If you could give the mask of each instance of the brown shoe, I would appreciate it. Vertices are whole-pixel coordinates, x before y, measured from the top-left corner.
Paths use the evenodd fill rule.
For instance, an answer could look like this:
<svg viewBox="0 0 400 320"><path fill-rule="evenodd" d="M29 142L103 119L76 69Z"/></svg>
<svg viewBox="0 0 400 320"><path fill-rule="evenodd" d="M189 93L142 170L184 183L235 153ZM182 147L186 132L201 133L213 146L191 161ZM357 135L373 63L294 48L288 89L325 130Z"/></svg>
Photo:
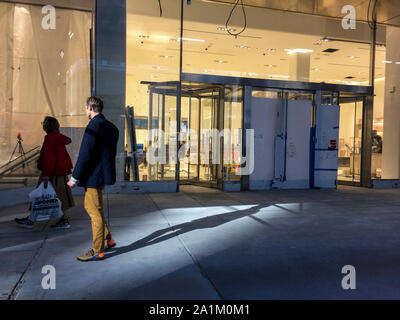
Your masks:
<svg viewBox="0 0 400 320"><path fill-rule="evenodd" d="M96 254L94 252L92 248L91 250L84 254L78 256L77 259L80 261L86 262L89 261L94 261L103 260L105 256L103 252Z"/></svg>

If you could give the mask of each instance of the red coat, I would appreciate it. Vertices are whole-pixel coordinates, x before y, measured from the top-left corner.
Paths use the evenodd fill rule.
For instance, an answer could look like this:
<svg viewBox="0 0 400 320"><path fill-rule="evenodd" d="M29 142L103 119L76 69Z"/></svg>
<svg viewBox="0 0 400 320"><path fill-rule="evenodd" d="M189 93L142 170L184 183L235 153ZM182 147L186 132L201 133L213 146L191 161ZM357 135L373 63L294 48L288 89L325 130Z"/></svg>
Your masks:
<svg viewBox="0 0 400 320"><path fill-rule="evenodd" d="M66 145L70 144L72 141L70 138L57 132L53 132L46 135L44 141L42 148L40 152L40 156L38 160L38 169L42 171L42 176L61 175L68 175L72 173L71 169L73 168L72 162L70 157L66 149Z"/></svg>

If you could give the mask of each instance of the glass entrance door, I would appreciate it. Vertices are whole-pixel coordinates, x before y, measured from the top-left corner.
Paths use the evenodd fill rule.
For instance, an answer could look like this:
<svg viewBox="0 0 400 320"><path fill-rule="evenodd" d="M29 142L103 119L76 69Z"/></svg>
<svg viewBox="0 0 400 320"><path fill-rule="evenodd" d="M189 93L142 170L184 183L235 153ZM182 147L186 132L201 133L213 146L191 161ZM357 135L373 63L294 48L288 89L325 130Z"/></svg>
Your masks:
<svg viewBox="0 0 400 320"><path fill-rule="evenodd" d="M222 147L221 140L219 136L222 126L220 123L222 109L221 104L223 92L223 87L206 84L197 84L190 86L185 86L182 90L181 129L181 137L183 136L185 140L182 144L185 148L181 147L180 152L181 156L180 163L180 180L196 184L214 187L218 187L222 186L222 172L220 175L220 170L222 162Z"/></svg>
<svg viewBox="0 0 400 320"><path fill-rule="evenodd" d="M340 105L339 143L338 174L338 180L343 182L360 183L362 146L362 125L363 105L363 101L359 101L358 99L354 99L354 101L342 103Z"/></svg>
<svg viewBox="0 0 400 320"><path fill-rule="evenodd" d="M213 185L217 184L217 163L219 159L215 159L220 155L212 152L219 148L217 138L219 141L219 136L215 137L214 132L219 133L218 122L219 96L219 91L213 91L207 94L201 98L200 121L200 133L199 131L200 141L199 145L200 147L200 158L199 177L199 181Z"/></svg>
<svg viewBox="0 0 400 320"><path fill-rule="evenodd" d="M143 82L149 85L150 97L148 136L148 141L145 150L151 160L155 157L161 161L149 161L148 168L149 180L171 180L175 179L176 155L178 153L179 169L179 179L181 183L192 183L211 187L222 188L224 179L231 184L240 183L241 176L237 174L241 159L242 97L242 87L238 86L220 85L193 82L181 84L181 105L178 116L178 83L174 82L149 83ZM223 132L226 136L222 136L223 129L229 129ZM228 143L224 151L224 142Z"/></svg>

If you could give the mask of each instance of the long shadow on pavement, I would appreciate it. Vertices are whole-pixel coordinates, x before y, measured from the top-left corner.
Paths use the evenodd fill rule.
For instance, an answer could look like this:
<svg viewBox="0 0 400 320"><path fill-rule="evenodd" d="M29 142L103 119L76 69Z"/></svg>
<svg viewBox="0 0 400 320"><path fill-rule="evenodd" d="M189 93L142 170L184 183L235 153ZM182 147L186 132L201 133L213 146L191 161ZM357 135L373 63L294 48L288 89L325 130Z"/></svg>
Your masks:
<svg viewBox="0 0 400 320"><path fill-rule="evenodd" d="M204 217L162 229L154 232L146 237L141 239L126 246L114 248L110 253L106 254L106 258L111 258L126 253L170 239L176 236L196 230L209 228L213 228L244 217L249 216L259 222L271 228L273 228L269 223L257 218L251 216L258 212L263 208L270 205L257 205L251 208L243 210L238 210L231 212Z"/></svg>

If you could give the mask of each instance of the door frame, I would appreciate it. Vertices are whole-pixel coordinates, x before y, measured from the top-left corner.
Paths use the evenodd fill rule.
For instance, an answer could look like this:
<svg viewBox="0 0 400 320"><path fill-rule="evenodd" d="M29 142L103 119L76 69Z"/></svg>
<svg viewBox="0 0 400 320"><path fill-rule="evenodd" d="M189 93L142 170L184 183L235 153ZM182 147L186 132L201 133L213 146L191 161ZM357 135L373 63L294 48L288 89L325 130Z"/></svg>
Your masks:
<svg viewBox="0 0 400 320"><path fill-rule="evenodd" d="M362 124L361 147L360 153L361 157L360 162L360 181L350 181L338 180L338 185L348 185L353 186L366 187L370 188L372 185L371 164L372 166L372 139L373 117L373 96L369 95L360 95L354 94L353 96L343 97L341 96L339 99L339 105L342 103L355 102L362 102Z"/></svg>
<svg viewBox="0 0 400 320"><path fill-rule="evenodd" d="M214 111L212 108L212 126L216 126L217 131L221 131L224 125L223 121L224 117L224 85L215 85L210 83L204 83L208 88L196 90L196 95L182 95L190 99L197 98L199 102L198 105L198 130L197 135L198 141L198 153L197 174L196 179L186 179L182 179L180 171L179 174L179 181L185 182L191 184L208 187L222 189L223 185L223 176L222 172L223 164L223 141L221 137L219 141L220 153L220 164L212 164L209 166L214 166L213 171L215 171L216 177L215 181L200 181L200 170L201 162L200 164L201 144L201 117L203 105L202 100L209 97L200 95L204 93L213 93L218 90L218 94L216 97L212 96L212 104L216 103ZM189 114L191 114L191 103L189 99ZM196 85L201 85L202 83L196 83ZM187 129L191 129L190 125ZM188 165L190 166L190 160Z"/></svg>

